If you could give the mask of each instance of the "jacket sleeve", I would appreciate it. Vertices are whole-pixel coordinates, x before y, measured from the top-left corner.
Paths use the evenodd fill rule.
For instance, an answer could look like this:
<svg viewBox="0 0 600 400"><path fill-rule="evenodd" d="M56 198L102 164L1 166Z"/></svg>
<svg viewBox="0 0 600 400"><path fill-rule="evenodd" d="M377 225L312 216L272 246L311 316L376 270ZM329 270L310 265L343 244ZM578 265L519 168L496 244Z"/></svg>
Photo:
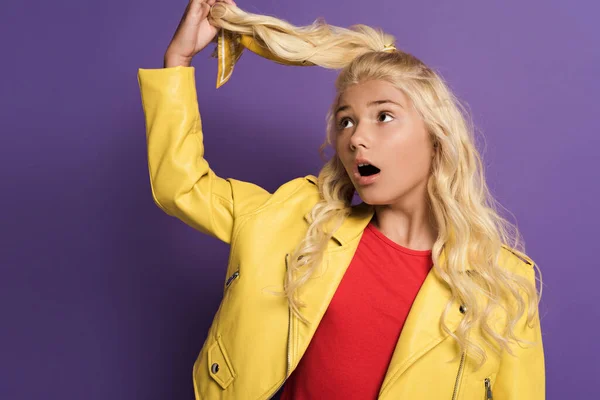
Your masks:
<svg viewBox="0 0 600 400"><path fill-rule="evenodd" d="M155 202L165 213L176 217L196 229L230 244L235 218L259 206L271 196L269 192L254 184L233 179L223 179L215 174L204 157L203 134L196 92L194 67L176 66L178 67L155 69L138 69L138 79L145 118L148 162L151 190Z"/></svg>
<svg viewBox="0 0 600 400"><path fill-rule="evenodd" d="M511 348L516 357L510 355L505 352L502 356L495 383L492 382L493 399L512 400L522 399L533 400L545 400L545 361L539 314L539 309L532 323L533 327L527 326L527 311L519 320L515 328L515 336L535 343L535 345L523 344L513 344ZM531 266L527 266L528 278L535 284L535 269Z"/></svg>

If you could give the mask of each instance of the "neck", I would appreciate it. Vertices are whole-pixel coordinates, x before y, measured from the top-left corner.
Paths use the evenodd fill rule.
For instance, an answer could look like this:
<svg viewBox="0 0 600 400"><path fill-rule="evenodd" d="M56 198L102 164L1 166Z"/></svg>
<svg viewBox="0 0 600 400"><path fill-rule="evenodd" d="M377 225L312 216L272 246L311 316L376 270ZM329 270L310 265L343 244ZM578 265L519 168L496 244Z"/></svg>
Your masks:
<svg viewBox="0 0 600 400"><path fill-rule="evenodd" d="M374 205L375 214L372 222L375 226L380 231L391 240L405 247L416 250L431 250L437 238L437 231L434 216L429 206L427 201L413 201L406 199L387 205Z"/></svg>

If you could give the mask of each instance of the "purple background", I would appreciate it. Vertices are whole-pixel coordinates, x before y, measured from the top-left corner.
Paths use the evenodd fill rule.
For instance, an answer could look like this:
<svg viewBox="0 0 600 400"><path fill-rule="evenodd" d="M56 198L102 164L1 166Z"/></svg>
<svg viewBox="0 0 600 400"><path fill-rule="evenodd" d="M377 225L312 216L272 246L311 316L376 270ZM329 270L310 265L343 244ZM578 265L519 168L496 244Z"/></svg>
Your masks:
<svg viewBox="0 0 600 400"><path fill-rule="evenodd" d="M153 203L149 187L143 114L136 75L138 68L158 68L187 1L85 1L20 2L3 0L0 10L0 147L1 213L0 284L0 399L193 399L192 368L220 299L229 247L199 233L161 212ZM600 9L596 2L534 1L527 2L335 0L307 1L237 0L248 11L278 16L298 25L307 25L319 16L338 26L360 23L379 26L397 36L397 44L438 70L471 108L476 125L485 135L484 157L489 184L499 201L514 214L526 239L528 253L541 266L545 283L541 310L546 354L548 399L580 399L597 397L600 313L598 309L599 262L594 250L598 244L599 144L598 105L600 48L597 20ZM228 84L216 91L217 61L209 57L213 45L195 57L197 85L206 138L207 158L219 175L252 181L272 190L291 178L317 172L321 164L317 149L323 138L325 112L332 98L335 72L317 68L285 67L245 53Z"/></svg>

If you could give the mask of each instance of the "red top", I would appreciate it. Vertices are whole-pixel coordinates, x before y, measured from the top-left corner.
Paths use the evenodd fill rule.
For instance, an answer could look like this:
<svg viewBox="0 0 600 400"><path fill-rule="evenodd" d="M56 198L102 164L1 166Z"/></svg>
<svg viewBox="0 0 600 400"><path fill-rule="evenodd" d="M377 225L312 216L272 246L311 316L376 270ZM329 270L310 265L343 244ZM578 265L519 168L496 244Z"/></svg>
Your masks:
<svg viewBox="0 0 600 400"><path fill-rule="evenodd" d="M377 398L401 331L412 304L425 278L432 267L431 250L414 250L399 245L385 236L374 225L369 224L363 234L355 254L336 291L304 355L284 386L281 400L305 400L316 399L365 400Z"/></svg>

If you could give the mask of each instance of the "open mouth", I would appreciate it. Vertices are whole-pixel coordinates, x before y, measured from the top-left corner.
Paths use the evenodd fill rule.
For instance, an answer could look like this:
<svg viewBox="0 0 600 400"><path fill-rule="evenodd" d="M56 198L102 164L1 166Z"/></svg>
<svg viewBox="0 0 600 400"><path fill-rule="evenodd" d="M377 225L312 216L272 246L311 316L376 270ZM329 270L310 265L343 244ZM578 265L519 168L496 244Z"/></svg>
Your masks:
<svg viewBox="0 0 600 400"><path fill-rule="evenodd" d="M364 163L366 164L358 164L358 173L363 177L371 176L376 174L380 172L379 168L373 165Z"/></svg>

